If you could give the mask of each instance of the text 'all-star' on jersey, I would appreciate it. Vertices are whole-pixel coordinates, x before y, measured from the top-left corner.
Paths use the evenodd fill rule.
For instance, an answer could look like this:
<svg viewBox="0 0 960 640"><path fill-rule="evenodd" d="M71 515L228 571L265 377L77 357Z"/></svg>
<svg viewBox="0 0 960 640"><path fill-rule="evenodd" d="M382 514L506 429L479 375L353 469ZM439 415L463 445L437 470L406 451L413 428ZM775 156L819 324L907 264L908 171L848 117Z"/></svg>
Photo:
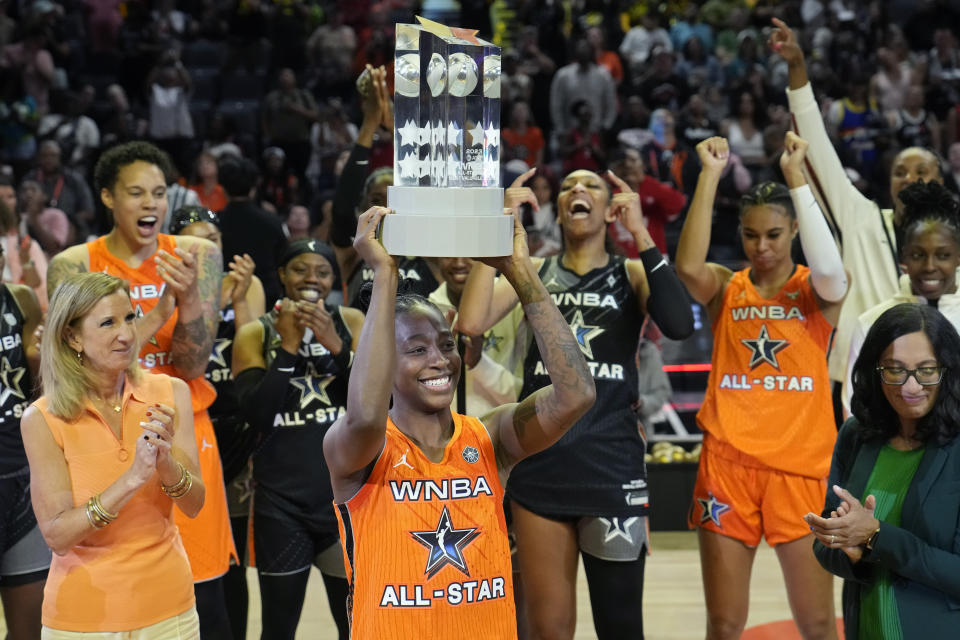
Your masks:
<svg viewBox="0 0 960 640"><path fill-rule="evenodd" d="M262 439L254 452L253 472L256 489L254 502L256 514L279 518L294 518L317 531L336 531L337 526L332 506L333 497L329 472L324 460L322 443L327 430L345 411L350 369L340 370L333 356L307 328L299 348L295 365L280 408L273 416L269 425L256 425ZM274 325L274 314L268 313L260 318L264 331L264 358L269 369L280 347L281 338ZM353 339L338 306L326 306L345 350L350 350Z"/></svg>
<svg viewBox="0 0 960 640"><path fill-rule="evenodd" d="M558 255L546 259L540 270L540 277L574 334L596 384L596 403L555 445L518 463L512 471L507 486L508 496L536 513L577 516L633 516L646 514L648 499L644 461L645 446L639 434L636 407L638 396L638 377L635 357L643 318L622 257L610 256L608 263L581 276L564 267ZM525 363L522 399L551 383L535 340L531 344Z"/></svg>
<svg viewBox="0 0 960 640"><path fill-rule="evenodd" d="M22 338L24 317L8 286L0 286L0 474L10 473L27 466L28 462L23 445L20 428L20 419L29 402L33 386Z"/></svg>
<svg viewBox="0 0 960 640"><path fill-rule="evenodd" d="M809 281L809 268L798 265L794 273L773 298L762 298L750 280L749 268L735 273L725 289L721 310L712 326L714 340L712 364L705 400L696 417L700 428L720 440L778 470L815 478L827 476L836 434L825 355L832 328L821 312Z"/></svg>
<svg viewBox="0 0 960 640"><path fill-rule="evenodd" d="M486 640L516 640L516 629L511 562L500 485L492 442L483 424L475 418L453 414L454 432L440 461L434 463L388 419L384 448L360 492L336 508L351 594L348 600L352 639L482 638Z"/></svg>

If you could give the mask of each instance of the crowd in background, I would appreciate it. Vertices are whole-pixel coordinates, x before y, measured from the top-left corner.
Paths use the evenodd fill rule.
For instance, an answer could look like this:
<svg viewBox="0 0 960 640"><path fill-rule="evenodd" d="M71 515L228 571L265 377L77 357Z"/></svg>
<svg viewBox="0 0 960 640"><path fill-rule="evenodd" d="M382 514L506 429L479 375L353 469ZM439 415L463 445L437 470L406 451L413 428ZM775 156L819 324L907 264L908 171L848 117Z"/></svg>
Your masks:
<svg viewBox="0 0 960 640"><path fill-rule="evenodd" d="M176 167L174 196L221 211L228 201L216 169L226 155L243 155L259 167L257 203L283 218L292 237L327 237L334 190L340 170L357 135L362 105L354 83L366 65L385 65L391 90L395 22L411 22L416 12L475 29L503 48L503 170L507 179L534 165L541 169L532 184L543 206L556 198L556 175L575 169L612 168L641 193L652 235L663 252L672 253L698 169L695 144L718 133L730 139L733 159L721 185L715 217L715 258L728 261L742 257L733 231L738 197L757 181L780 178L778 159L790 120L785 98L786 64L765 46L773 14L795 26L809 58L810 79L849 176L868 195L886 205L889 161L899 148L916 145L934 148L943 155L948 183L960 176L960 53L954 28L960 13L949 1L895 2L724 0L661 3L509 1L445 3L226 0L189 2L2 0L0 16L0 136L1 190L16 192L3 202L15 214L0 218L4 233L19 225L49 255L110 228L104 210L91 190L91 169L102 150L118 142L146 137L169 153ZM538 254L559 250L550 205L524 216ZM369 169L392 164L391 132L381 128L376 135ZM630 254L630 240L614 225L610 235Z"/></svg>

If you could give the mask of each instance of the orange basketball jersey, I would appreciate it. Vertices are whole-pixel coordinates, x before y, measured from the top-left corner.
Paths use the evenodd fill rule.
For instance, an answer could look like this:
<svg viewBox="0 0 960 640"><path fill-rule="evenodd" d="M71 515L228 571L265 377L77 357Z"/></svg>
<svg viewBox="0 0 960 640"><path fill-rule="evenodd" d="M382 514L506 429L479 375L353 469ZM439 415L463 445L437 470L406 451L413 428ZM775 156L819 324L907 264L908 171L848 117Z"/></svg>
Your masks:
<svg viewBox="0 0 960 640"><path fill-rule="evenodd" d="M808 281L809 269L798 264L795 272L774 297L767 299L760 296L749 279L749 268L735 273L726 288L721 310L713 324L713 365L704 402L697 416L698 425L703 430L774 469L819 479L827 475L836 434L825 354L832 328L820 311L815 295Z"/></svg>
<svg viewBox="0 0 960 640"><path fill-rule="evenodd" d="M196 517L191 519L178 510L174 510L174 517L188 554L195 581L204 581L223 575L228 569L231 556L237 557L230 528L222 468L215 433L206 411L216 398L216 393L212 385L202 376L186 381L190 388L194 417L194 427L202 476L206 490L204 506ZM138 315L147 313L155 307L163 293L165 283L157 272L153 255L134 269L108 251L104 235L87 244L90 272L104 272L129 281L131 300ZM171 345L178 316L176 309L173 314L155 335L141 347L140 364L146 371L180 377L172 362ZM174 236L158 234L158 249L173 254L177 244Z"/></svg>
<svg viewBox="0 0 960 640"><path fill-rule="evenodd" d="M454 433L440 462L434 463L388 419L385 446L363 488L353 498L336 505L350 591L351 637L358 640L377 639L464 638L517 639L509 546L502 502L503 498L492 443L484 425L475 418L454 414Z"/></svg>

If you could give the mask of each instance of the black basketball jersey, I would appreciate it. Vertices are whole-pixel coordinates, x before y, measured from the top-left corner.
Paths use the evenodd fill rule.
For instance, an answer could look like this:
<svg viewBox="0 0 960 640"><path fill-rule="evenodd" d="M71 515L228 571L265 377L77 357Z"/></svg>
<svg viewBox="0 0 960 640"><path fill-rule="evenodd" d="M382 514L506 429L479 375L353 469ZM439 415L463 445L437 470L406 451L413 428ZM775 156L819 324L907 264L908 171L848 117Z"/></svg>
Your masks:
<svg viewBox="0 0 960 640"><path fill-rule="evenodd" d="M33 389L33 385L22 340L24 317L8 286L0 286L0 474L9 473L25 467L28 463L23 445L20 428L20 419L29 402Z"/></svg>
<svg viewBox="0 0 960 640"><path fill-rule="evenodd" d="M281 408L272 418L272 425L257 425L262 438L253 456L253 472L256 489L254 504L256 513L267 517L294 518L315 531L337 531L338 527L332 504L333 497L328 467L325 462L322 446L324 435L332 424L345 412L350 369L340 370L329 352L307 328ZM267 314L259 318L265 329L264 356L269 369L281 344L281 338L274 326L274 314ZM346 350L351 348L352 338L339 307L326 306Z"/></svg>
<svg viewBox="0 0 960 640"><path fill-rule="evenodd" d="M426 260L421 257L401 257L398 262L399 277L409 292L418 294L426 298L440 285ZM365 305L361 305L359 298L360 290L366 282L372 282L374 275L373 269L362 262L352 273L348 282L349 299L347 305L366 312Z"/></svg>
<svg viewBox="0 0 960 640"><path fill-rule="evenodd" d="M627 276L624 257L611 255L608 264L580 276L562 266L559 255L547 258L540 270L540 277L574 334L595 380L597 395L594 406L553 446L518 463L509 476L507 493L522 505L543 515L580 516L625 516L645 514L648 504L644 460L645 446L639 434L636 407L638 396L638 377L635 357L643 318L636 296ZM525 361L522 399L550 383L536 343L532 341Z"/></svg>
<svg viewBox="0 0 960 640"><path fill-rule="evenodd" d="M219 417L233 418L239 416L240 410L231 371L232 363L232 348L236 330L234 310L231 304L220 310L220 321L218 325L217 334L205 374L206 379L213 385L217 393L217 397L213 404L208 408L208 413L212 420Z"/></svg>

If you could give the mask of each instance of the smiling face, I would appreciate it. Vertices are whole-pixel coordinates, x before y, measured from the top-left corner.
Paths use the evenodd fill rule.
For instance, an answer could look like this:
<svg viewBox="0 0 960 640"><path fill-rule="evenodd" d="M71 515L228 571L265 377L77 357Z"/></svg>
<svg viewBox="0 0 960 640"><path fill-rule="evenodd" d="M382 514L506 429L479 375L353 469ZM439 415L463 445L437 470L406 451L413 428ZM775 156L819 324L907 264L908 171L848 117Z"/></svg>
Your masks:
<svg viewBox="0 0 960 640"><path fill-rule="evenodd" d="M472 267L473 260L469 258L457 257L447 257L439 259L440 270L444 281L447 285L448 294L453 298L459 300Z"/></svg>
<svg viewBox="0 0 960 640"><path fill-rule="evenodd" d="M334 271L329 261L321 255L314 253L304 253L295 257L278 270L279 276L287 297L295 301L301 301L316 302L327 297L333 285L334 279Z"/></svg>
<svg viewBox="0 0 960 640"><path fill-rule="evenodd" d="M609 190L602 178L593 172L581 170L570 173L561 184L557 199L558 221L567 237L582 237L606 232L607 217L610 199Z"/></svg>
<svg viewBox="0 0 960 640"><path fill-rule="evenodd" d="M394 402L424 413L434 413L449 409L456 389L461 367L461 360L453 334L447 322L435 308L420 304L396 316L395 327L397 364L394 377Z"/></svg>
<svg viewBox="0 0 960 640"><path fill-rule="evenodd" d="M797 222L791 217L783 206L774 204L753 205L745 210L741 218L741 235L744 251L753 269L759 272L769 271L781 265L784 260L791 260L791 246L793 238L797 231Z"/></svg>
<svg viewBox="0 0 960 640"><path fill-rule="evenodd" d="M142 247L153 246L157 241L157 236L167 212L166 184L163 172L156 165L140 160L120 168L113 189L101 189L101 199L104 205L113 212L115 230L129 245Z"/></svg>
<svg viewBox="0 0 960 640"><path fill-rule="evenodd" d="M108 374L120 373L128 368L137 354L137 346L135 316L128 294L125 290L121 289L100 299L87 314L73 321L66 331L67 342L71 349L82 353L85 365L97 371Z"/></svg>
<svg viewBox="0 0 960 640"><path fill-rule="evenodd" d="M937 300L946 293L956 292L956 271L960 264L960 247L956 239L956 234L944 222L930 221L918 224L906 237L902 255L906 271L910 278L912 291L930 300Z"/></svg>
<svg viewBox="0 0 960 640"><path fill-rule="evenodd" d="M929 413L934 407L939 391L939 385L920 385L912 374L903 385L880 384L885 397L900 419L901 424L908 433L912 433L917 421ZM931 343L926 334L920 330L897 338L882 353L878 365L884 367L912 369L923 367L935 367L939 365ZM949 375L950 371L943 374Z"/></svg>

